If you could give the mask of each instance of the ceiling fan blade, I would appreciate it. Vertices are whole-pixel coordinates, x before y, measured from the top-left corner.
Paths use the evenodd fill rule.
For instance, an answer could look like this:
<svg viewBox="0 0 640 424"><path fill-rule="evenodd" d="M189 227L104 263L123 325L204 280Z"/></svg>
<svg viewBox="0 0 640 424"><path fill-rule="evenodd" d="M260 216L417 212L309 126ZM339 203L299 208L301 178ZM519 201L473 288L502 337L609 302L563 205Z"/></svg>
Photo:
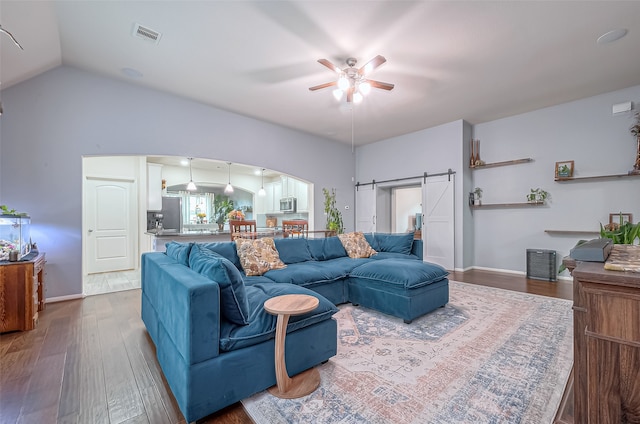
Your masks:
<svg viewBox="0 0 640 424"><path fill-rule="evenodd" d="M387 90L391 90L394 88L394 84L387 83L373 80L366 80L370 83L371 87Z"/></svg>
<svg viewBox="0 0 640 424"><path fill-rule="evenodd" d="M332 63L326 59L319 59L318 62L333 71L339 74L342 73L342 70Z"/></svg>
<svg viewBox="0 0 640 424"><path fill-rule="evenodd" d="M386 62L386 60L383 56L379 55L372 59L363 66L358 70L358 74L362 76L366 75L375 69L379 66Z"/></svg>
<svg viewBox="0 0 640 424"><path fill-rule="evenodd" d="M346 99L347 103L351 103L353 100L354 89L350 88L347 90L347 95Z"/></svg>
<svg viewBox="0 0 640 424"><path fill-rule="evenodd" d="M337 85L337 81L333 81L331 82L330 82L322 84L315 86L309 88L310 91L313 91Z"/></svg>

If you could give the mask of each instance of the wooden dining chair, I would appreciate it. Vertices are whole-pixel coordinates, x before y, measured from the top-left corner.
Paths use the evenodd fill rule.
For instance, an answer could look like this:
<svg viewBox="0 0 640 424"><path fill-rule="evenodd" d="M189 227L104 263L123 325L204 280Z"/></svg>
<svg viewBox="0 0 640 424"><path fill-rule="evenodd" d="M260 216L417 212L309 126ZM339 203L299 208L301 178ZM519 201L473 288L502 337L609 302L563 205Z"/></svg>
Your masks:
<svg viewBox="0 0 640 424"><path fill-rule="evenodd" d="M229 222L231 241L233 241L237 238L253 239L257 238L256 225L256 220L230 220Z"/></svg>
<svg viewBox="0 0 640 424"><path fill-rule="evenodd" d="M308 238L308 220L282 220L283 237L289 237Z"/></svg>

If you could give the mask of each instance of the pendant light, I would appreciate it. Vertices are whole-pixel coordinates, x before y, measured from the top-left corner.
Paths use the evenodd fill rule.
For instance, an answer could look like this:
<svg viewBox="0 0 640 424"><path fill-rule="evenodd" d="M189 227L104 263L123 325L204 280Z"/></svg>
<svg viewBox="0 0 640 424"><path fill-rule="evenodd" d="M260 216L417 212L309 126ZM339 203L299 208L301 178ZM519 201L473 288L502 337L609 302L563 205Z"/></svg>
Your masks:
<svg viewBox="0 0 640 424"><path fill-rule="evenodd" d="M230 182L230 170L231 162L227 162L228 164L228 183L225 188L224 191L225 194L230 194L234 192L234 189Z"/></svg>
<svg viewBox="0 0 640 424"><path fill-rule="evenodd" d="M264 188L264 168L262 168L261 171L262 182L261 187L258 192L258 195L262 197L266 196L266 192Z"/></svg>
<svg viewBox="0 0 640 424"><path fill-rule="evenodd" d="M193 180L192 175L192 167L191 163L193 158L188 158L189 162L190 180L186 188L187 191L196 191L197 189L197 187Z"/></svg>

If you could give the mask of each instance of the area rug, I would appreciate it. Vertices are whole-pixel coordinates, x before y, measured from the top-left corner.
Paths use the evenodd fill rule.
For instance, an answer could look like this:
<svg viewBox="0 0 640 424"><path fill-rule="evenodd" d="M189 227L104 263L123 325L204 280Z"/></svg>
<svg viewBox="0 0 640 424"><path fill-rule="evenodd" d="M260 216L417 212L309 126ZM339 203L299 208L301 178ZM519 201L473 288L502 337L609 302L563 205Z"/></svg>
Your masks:
<svg viewBox="0 0 640 424"><path fill-rule="evenodd" d="M539 424L552 423L565 388L573 361L572 342L572 302L558 299L456 282L450 282L450 304L407 324L400 320L365 308L342 305L335 317L338 323L338 344L337 355L318 368L321 375L321 385L314 393L298 399L288 400L276 398L267 392L262 392L242 402L249 415L257 424L292 423L443 423L524 423Z"/></svg>

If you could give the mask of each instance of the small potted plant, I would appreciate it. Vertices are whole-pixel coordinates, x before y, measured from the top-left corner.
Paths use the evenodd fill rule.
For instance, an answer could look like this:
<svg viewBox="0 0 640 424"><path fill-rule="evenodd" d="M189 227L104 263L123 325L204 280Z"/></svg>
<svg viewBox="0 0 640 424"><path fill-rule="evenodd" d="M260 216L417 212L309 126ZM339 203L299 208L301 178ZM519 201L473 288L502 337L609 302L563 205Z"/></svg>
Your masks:
<svg viewBox="0 0 640 424"><path fill-rule="evenodd" d="M333 232L335 234L341 234L344 230L344 229L341 211L336 207L336 194L335 189L329 190L323 187L324 201L324 210L327 217L326 225L326 229Z"/></svg>
<svg viewBox="0 0 640 424"><path fill-rule="evenodd" d="M227 217L230 211L232 211L234 207L233 201L226 196L218 195L214 197L214 219L218 226L219 231L222 231L224 229L224 225L227 220Z"/></svg>
<svg viewBox="0 0 640 424"><path fill-rule="evenodd" d="M527 201L531 203L545 203L548 197L549 198L550 197L548 192L539 188L534 189L532 188L527 196Z"/></svg>
<svg viewBox="0 0 640 424"><path fill-rule="evenodd" d="M475 197L474 204L481 205L482 203L481 199L482 197L483 190L479 187L476 187L474 190Z"/></svg>
<svg viewBox="0 0 640 424"><path fill-rule="evenodd" d="M630 129L631 134L636 137L637 148L636 159L633 168L628 174L640 174L640 112L637 112L635 116L636 116L636 122Z"/></svg>

